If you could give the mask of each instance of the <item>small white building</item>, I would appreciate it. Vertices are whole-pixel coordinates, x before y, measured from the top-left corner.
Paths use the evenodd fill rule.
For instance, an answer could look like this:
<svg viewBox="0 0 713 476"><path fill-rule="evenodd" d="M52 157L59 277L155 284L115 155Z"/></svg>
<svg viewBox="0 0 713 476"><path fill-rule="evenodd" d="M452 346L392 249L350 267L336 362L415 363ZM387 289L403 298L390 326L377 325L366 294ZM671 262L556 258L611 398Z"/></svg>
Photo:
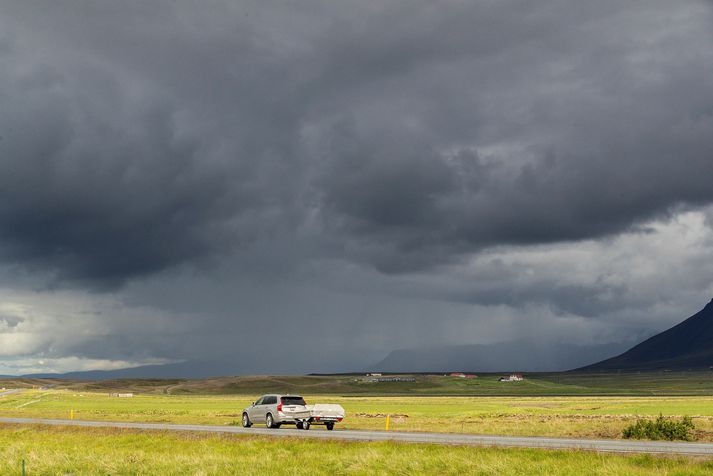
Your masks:
<svg viewBox="0 0 713 476"><path fill-rule="evenodd" d="M524 380L524 378L522 374L518 374L514 373L506 377L502 377L498 380L501 382L507 382L520 381Z"/></svg>

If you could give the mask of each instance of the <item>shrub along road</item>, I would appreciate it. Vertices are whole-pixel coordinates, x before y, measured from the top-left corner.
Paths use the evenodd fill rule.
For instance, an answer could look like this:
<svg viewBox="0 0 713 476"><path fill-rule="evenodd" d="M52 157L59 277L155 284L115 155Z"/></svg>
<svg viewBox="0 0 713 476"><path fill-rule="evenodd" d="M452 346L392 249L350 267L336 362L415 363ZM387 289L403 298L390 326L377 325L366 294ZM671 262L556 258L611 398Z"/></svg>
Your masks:
<svg viewBox="0 0 713 476"><path fill-rule="evenodd" d="M315 438L354 441L395 441L399 442L503 447L586 450L602 452L667 454L675 455L713 456L713 443L667 442L619 440L598 440L534 437L491 436L458 434L344 430L340 431L252 428L226 426L146 423L92 421L52 419L13 418L0 418L0 423L15 424L122 428L167 431L189 431L267 436L272 437Z"/></svg>

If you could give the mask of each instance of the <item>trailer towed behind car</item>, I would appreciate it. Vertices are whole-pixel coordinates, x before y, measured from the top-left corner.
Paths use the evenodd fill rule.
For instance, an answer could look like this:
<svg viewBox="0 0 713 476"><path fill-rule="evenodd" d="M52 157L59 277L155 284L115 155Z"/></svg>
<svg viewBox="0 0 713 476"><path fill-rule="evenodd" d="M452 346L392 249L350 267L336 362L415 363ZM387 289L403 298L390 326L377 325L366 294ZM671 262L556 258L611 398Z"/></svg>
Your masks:
<svg viewBox="0 0 713 476"><path fill-rule="evenodd" d="M307 405L303 398L297 395L288 395L271 394L263 396L243 411L242 418L243 427L249 427L256 423L263 423L269 428L278 428L284 424L293 424L300 429L309 429L312 424L324 425L328 430L332 430L335 424L342 421L345 416L345 411L340 405L332 404L321 404Z"/></svg>

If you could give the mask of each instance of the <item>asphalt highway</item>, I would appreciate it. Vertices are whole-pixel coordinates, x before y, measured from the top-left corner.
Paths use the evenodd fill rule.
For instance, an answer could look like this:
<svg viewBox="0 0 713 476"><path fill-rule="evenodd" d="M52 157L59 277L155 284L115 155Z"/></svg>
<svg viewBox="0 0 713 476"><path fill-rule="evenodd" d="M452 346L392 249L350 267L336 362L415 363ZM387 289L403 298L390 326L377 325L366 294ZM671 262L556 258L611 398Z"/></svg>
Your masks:
<svg viewBox="0 0 713 476"><path fill-rule="evenodd" d="M9 389L11 390L0 391L0 397L2 397L13 394L22 392L25 389Z"/></svg>
<svg viewBox="0 0 713 476"><path fill-rule="evenodd" d="M48 419L16 418L0 418L0 423L13 424L30 424L68 426L120 428L161 431L184 431L249 435L255 436L311 438L354 441L395 441L399 442L496 447L508 447L583 450L603 452L709 456L713 456L713 444L707 443L635 441L629 440L598 440L563 438L496 436L461 434L371 431L343 430L327 431L320 426L307 430L288 429L246 428L229 426L168 424Z"/></svg>

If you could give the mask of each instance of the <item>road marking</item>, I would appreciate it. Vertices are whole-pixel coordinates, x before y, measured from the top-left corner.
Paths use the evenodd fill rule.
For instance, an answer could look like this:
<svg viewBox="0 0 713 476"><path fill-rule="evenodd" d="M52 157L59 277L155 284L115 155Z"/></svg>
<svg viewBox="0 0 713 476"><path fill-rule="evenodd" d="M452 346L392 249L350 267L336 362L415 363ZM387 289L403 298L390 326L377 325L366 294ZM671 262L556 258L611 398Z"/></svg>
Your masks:
<svg viewBox="0 0 713 476"><path fill-rule="evenodd" d="M24 389L12 389L10 390L0 391L0 397L2 397L20 393L26 390Z"/></svg>
<svg viewBox="0 0 713 476"><path fill-rule="evenodd" d="M40 401L39 399L37 400L30 401L15 407L17 409L21 408L26 406Z"/></svg>
<svg viewBox="0 0 713 476"><path fill-rule="evenodd" d="M65 426L99 427L168 431L188 431L281 437L290 437L354 441L392 441L414 443L495 447L553 449L568 450L584 450L602 452L668 454L674 455L713 456L713 444L705 443L616 440L595 440L564 438L524 437L426 433L342 430L338 431L252 428L225 426L146 423L94 421L50 419L15 418L0 418L0 423L19 424L31 424Z"/></svg>

